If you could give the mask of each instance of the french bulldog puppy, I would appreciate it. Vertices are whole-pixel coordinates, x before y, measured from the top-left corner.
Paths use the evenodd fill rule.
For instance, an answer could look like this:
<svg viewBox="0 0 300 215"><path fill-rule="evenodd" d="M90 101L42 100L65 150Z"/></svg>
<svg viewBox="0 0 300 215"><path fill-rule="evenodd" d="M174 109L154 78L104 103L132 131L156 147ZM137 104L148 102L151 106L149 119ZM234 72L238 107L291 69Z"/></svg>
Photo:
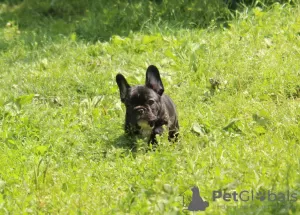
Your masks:
<svg viewBox="0 0 300 215"><path fill-rule="evenodd" d="M160 77L160 73L156 66L150 65L146 72L146 78L145 85L130 86L122 74L117 74L116 79L120 93L121 102L125 104L126 109L125 122L125 132L131 135L136 135L140 134L149 138L148 143L157 143L155 136L163 134L163 125L168 128L169 135L169 140L177 139L179 127L177 114L175 106L171 98L164 94L164 87Z"/></svg>

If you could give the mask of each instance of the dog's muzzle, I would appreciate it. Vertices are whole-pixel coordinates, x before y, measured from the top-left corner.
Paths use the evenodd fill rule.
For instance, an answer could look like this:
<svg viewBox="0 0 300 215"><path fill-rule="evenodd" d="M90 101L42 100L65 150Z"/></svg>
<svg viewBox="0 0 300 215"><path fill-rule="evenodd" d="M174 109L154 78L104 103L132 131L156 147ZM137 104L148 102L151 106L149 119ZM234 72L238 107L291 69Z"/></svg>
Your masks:
<svg viewBox="0 0 300 215"><path fill-rule="evenodd" d="M134 108L134 111L141 116L144 115L145 111L146 113L145 107L138 106Z"/></svg>
<svg viewBox="0 0 300 215"><path fill-rule="evenodd" d="M138 107L134 107L134 110L136 117L137 120L144 120L148 122L149 122L150 126L153 126L155 121L156 121L157 117L150 112L152 111L147 110L147 108L143 106L136 106Z"/></svg>

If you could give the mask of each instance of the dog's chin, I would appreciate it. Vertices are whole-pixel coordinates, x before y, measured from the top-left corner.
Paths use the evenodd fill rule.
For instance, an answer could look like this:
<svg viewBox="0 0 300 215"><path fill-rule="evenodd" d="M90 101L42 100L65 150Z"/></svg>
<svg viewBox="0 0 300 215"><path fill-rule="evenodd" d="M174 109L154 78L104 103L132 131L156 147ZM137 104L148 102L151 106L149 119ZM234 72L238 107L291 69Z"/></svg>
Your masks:
<svg viewBox="0 0 300 215"><path fill-rule="evenodd" d="M151 135L153 128L154 125L151 126L149 122L145 120L139 120L137 124L140 126L140 133L143 135L141 136L148 137Z"/></svg>

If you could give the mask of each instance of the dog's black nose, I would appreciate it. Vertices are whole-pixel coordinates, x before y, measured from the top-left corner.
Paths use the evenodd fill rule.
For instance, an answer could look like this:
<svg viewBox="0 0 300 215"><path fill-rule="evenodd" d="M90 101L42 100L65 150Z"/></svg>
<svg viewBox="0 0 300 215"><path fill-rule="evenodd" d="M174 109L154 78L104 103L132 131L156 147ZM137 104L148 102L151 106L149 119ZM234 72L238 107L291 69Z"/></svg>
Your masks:
<svg viewBox="0 0 300 215"><path fill-rule="evenodd" d="M135 112L137 113L135 114L142 115L145 113L145 108L142 106L136 106L134 109Z"/></svg>
<svg viewBox="0 0 300 215"><path fill-rule="evenodd" d="M142 115L143 113L144 115L144 109L138 109L138 111L137 109L138 113Z"/></svg>

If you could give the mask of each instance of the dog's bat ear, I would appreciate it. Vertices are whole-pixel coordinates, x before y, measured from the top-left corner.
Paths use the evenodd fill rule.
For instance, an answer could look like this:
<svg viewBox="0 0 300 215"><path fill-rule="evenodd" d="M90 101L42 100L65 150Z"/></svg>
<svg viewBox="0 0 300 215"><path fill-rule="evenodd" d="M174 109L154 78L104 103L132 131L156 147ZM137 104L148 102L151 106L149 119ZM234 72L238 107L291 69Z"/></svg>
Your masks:
<svg viewBox="0 0 300 215"><path fill-rule="evenodd" d="M117 74L116 79L116 81L118 85L120 93L121 102L123 102L124 103L126 95L127 95L128 91L128 90L130 87L130 86L127 82L125 78L122 74Z"/></svg>
<svg viewBox="0 0 300 215"><path fill-rule="evenodd" d="M146 73L146 83L145 85L149 88L153 89L154 91L160 95L162 95L164 91L164 87L160 77L159 71L156 66L152 65L150 65L147 70Z"/></svg>

